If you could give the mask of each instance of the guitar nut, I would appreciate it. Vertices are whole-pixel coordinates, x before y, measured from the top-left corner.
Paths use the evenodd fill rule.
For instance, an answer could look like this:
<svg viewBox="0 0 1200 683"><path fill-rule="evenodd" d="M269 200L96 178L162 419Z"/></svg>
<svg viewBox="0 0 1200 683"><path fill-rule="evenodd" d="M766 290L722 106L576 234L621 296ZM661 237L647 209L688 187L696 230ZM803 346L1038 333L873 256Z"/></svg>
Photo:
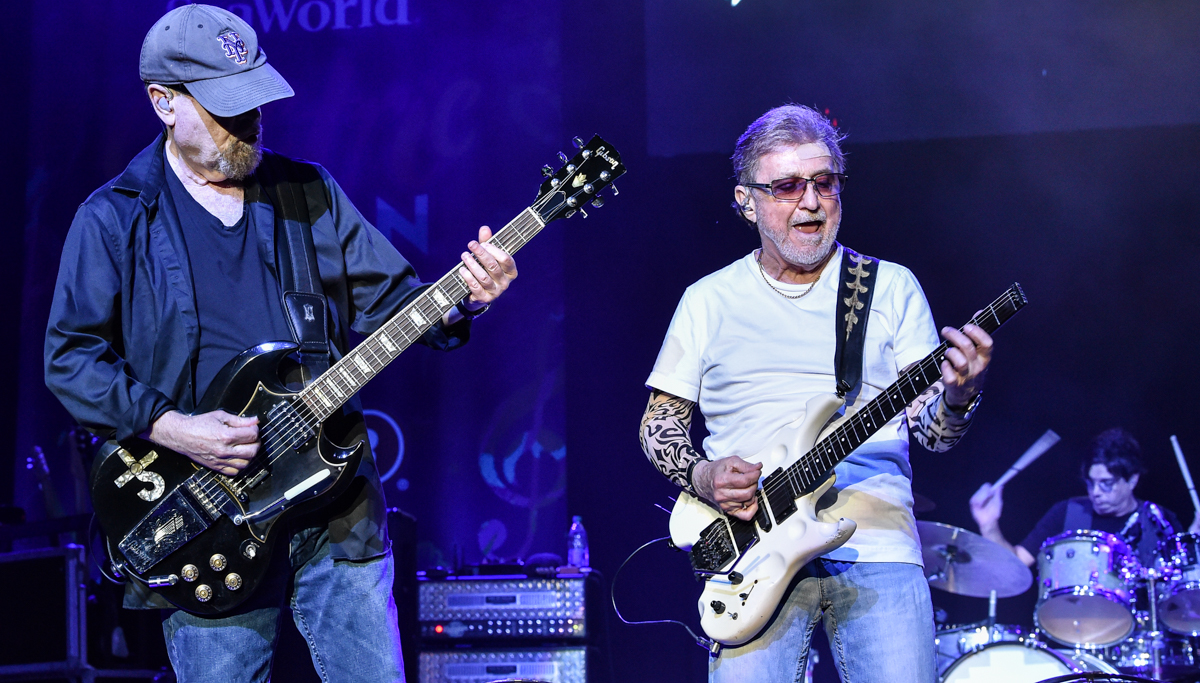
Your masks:
<svg viewBox="0 0 1200 683"><path fill-rule="evenodd" d="M227 560L225 556L219 553L211 556L209 563L210 567L215 571L221 571L225 569L227 565Z"/></svg>

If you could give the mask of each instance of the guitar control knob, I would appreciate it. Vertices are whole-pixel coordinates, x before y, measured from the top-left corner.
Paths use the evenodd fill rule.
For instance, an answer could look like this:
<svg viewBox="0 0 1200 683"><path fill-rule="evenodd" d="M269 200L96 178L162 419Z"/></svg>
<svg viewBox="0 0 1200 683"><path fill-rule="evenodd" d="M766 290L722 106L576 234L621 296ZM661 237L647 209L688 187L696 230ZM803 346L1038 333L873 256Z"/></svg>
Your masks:
<svg viewBox="0 0 1200 683"><path fill-rule="evenodd" d="M259 548L258 544L252 541L246 541L242 544L241 553L248 559L253 560L257 556L258 548Z"/></svg>
<svg viewBox="0 0 1200 683"><path fill-rule="evenodd" d="M196 587L195 592L196 599L200 602L204 603L209 601L212 598L213 594L212 588L206 584L201 584Z"/></svg>
<svg viewBox="0 0 1200 683"><path fill-rule="evenodd" d="M187 564L180 569L180 574L185 581L189 582L193 582L199 577L199 571L198 567L192 564Z"/></svg>
<svg viewBox="0 0 1200 683"><path fill-rule="evenodd" d="M227 565L227 558L223 555L218 553L211 556L209 562L210 567L215 571L221 571L225 569Z"/></svg>
<svg viewBox="0 0 1200 683"><path fill-rule="evenodd" d="M224 581L226 588L232 591L238 590L242 585L242 579L239 574L230 572L225 578Z"/></svg>
<svg viewBox="0 0 1200 683"><path fill-rule="evenodd" d="M720 601L715 600L710 603L710 606L717 615L721 614L725 611L725 607L724 603Z"/></svg>

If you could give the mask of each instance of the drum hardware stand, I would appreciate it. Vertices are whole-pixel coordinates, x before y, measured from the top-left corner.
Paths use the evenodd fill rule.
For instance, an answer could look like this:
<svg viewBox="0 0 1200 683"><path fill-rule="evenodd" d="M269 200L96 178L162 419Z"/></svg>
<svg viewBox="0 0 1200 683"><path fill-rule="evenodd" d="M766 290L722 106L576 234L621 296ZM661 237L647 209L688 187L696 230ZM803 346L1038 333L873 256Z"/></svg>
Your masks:
<svg viewBox="0 0 1200 683"><path fill-rule="evenodd" d="M997 591L994 589L990 591L989 599L988 616L987 622L989 629L995 626L996 620Z"/></svg>
<svg viewBox="0 0 1200 683"><path fill-rule="evenodd" d="M1164 646L1163 635L1157 622L1156 597L1156 570L1149 567L1146 571L1148 583L1147 593L1149 606L1151 633L1147 635L1151 636L1152 666L1152 675L1154 679L1162 679L1161 651Z"/></svg>

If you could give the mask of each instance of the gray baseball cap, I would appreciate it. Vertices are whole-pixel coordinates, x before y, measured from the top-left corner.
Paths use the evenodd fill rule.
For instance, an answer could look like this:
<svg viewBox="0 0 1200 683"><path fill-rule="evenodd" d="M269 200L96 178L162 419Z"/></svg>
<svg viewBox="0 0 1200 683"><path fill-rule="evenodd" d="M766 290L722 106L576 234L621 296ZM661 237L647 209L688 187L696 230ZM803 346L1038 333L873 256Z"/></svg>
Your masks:
<svg viewBox="0 0 1200 683"><path fill-rule="evenodd" d="M218 7L199 4L190 4L173 9L155 23L144 40L140 57L140 74L143 82L167 85L184 84L191 95L210 113L220 116L234 116L275 100L293 96L294 91L277 71L267 63L265 53L259 46L255 31L237 15Z"/></svg>

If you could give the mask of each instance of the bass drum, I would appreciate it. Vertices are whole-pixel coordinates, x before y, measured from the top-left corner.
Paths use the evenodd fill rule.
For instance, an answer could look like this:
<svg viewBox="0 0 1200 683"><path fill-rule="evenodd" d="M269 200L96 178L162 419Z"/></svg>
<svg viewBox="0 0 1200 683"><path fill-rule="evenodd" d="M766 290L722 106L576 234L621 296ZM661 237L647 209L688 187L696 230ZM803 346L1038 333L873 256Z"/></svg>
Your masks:
<svg viewBox="0 0 1200 683"><path fill-rule="evenodd" d="M941 681L945 683L1037 683L1046 679L1066 674L1085 672L1118 673L1116 669L1093 656L1077 652L1052 650L1039 643L1020 643L1002 642L985 646L961 658L947 670Z"/></svg>
<svg viewBox="0 0 1200 683"><path fill-rule="evenodd" d="M950 625L938 630L935 639L935 651L939 673L943 673L955 662L963 656L992 643L1005 642L1024 642L1025 636L1020 626L997 624L989 627L985 622L963 625Z"/></svg>

